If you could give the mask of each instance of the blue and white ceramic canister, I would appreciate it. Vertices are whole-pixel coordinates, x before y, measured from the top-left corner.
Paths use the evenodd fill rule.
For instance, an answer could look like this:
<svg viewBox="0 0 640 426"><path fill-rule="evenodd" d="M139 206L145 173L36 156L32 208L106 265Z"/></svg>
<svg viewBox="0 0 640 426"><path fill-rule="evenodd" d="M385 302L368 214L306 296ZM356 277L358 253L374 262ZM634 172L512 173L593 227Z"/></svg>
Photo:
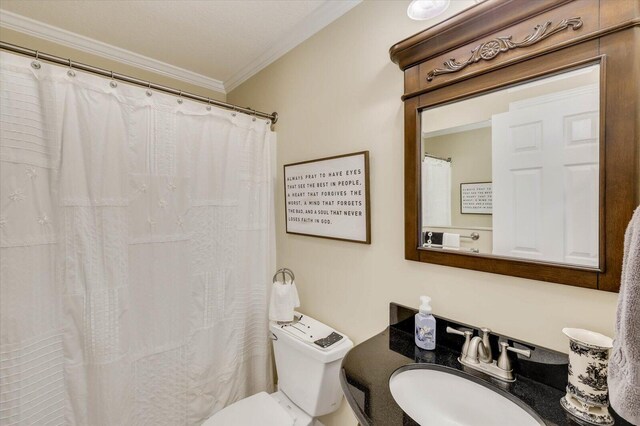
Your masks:
<svg viewBox="0 0 640 426"><path fill-rule="evenodd" d="M563 332L570 340L567 393L561 400L562 407L568 412L584 422L596 425L613 425L614 421L608 410L609 404L607 378L609 356L613 342L611 338L598 333L582 329L564 328Z"/></svg>

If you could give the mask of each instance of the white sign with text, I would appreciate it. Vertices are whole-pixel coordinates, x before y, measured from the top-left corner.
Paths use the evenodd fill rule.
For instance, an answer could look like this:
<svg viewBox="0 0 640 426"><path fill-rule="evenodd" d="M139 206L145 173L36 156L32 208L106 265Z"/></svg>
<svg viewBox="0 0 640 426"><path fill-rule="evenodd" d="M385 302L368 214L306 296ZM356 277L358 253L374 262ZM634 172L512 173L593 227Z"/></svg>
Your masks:
<svg viewBox="0 0 640 426"><path fill-rule="evenodd" d="M370 232L368 190L368 152L357 153L300 163L285 165L284 170L286 214L286 228L288 233L300 234L366 243L370 243Z"/></svg>
<svg viewBox="0 0 640 426"><path fill-rule="evenodd" d="M480 183L462 183L460 195L461 197L461 214L492 214L492 182L482 182Z"/></svg>

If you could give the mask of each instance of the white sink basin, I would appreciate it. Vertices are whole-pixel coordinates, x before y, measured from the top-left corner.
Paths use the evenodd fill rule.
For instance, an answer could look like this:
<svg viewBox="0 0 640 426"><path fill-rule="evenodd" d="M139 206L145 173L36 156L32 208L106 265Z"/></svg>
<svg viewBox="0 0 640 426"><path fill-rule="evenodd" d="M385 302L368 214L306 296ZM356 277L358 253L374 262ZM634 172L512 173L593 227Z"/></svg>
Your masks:
<svg viewBox="0 0 640 426"><path fill-rule="evenodd" d="M389 384L392 396L403 411L422 426L446 426L461 425L486 426L497 425L539 426L545 424L526 405L515 402L510 395L503 391L495 390L484 385L474 377L445 367L431 366L424 368L404 368L397 371L392 375Z"/></svg>

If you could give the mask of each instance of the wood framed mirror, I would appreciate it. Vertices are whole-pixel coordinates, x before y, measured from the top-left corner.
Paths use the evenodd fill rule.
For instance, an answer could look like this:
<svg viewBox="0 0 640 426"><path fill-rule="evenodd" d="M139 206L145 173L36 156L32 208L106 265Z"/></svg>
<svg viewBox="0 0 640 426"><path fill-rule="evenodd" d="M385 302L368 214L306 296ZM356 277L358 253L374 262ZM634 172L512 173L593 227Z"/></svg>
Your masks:
<svg viewBox="0 0 640 426"><path fill-rule="evenodd" d="M640 200L640 0L601 1L595 0L487 0L391 47L391 59L405 72L405 259L617 292L620 282L625 228Z"/></svg>

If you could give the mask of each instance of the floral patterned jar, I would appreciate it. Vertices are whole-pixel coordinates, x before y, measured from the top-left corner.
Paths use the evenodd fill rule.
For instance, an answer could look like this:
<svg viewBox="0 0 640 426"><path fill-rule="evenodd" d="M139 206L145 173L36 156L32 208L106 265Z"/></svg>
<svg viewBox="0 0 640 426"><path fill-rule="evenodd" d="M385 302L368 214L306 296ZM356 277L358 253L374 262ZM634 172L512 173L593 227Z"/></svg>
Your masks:
<svg viewBox="0 0 640 426"><path fill-rule="evenodd" d="M601 334L586 330L571 328L563 328L563 332L570 340L567 393L561 400L562 407L571 414L585 422L598 425L612 425L614 421L608 410L609 404L607 378L609 356L613 343L612 339Z"/></svg>

